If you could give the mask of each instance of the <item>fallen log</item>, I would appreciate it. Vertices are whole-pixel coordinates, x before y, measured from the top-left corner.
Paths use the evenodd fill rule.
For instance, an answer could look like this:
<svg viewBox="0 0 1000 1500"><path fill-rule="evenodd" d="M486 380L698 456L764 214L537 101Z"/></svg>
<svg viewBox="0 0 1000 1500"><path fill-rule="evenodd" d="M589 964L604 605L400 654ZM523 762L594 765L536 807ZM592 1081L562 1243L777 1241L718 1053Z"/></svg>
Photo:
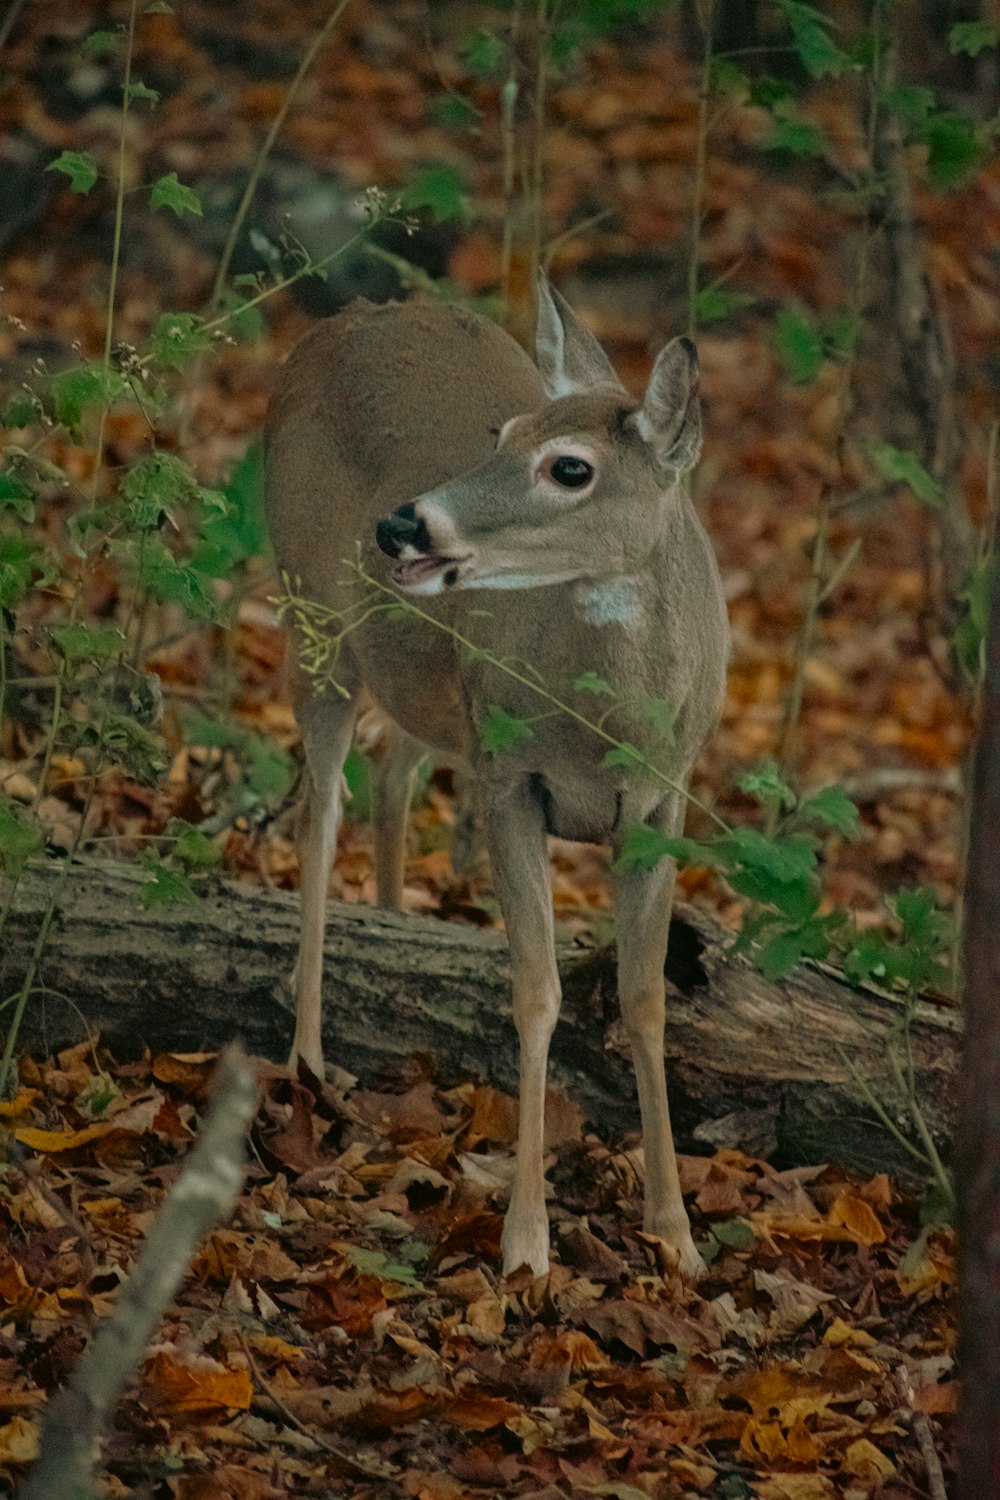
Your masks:
<svg viewBox="0 0 1000 1500"><path fill-rule="evenodd" d="M51 1049L81 1038L81 1014L116 1052L216 1050L237 1036L252 1053L279 1059L287 1053L292 1027L287 983L297 940L297 897L221 880L198 904L145 909L137 899L143 873L123 863L87 862L69 868L34 866L19 883L0 958L2 995L16 993L53 890L58 904L20 1044ZM786 1164L826 1161L913 1176L914 1160L874 1115L858 1077L912 1139L913 1133L892 1077L889 1049L897 1044L902 1004L878 991L852 988L833 974L803 967L781 982L767 982L744 957L728 951L732 936L702 912L682 905L674 915L668 964L667 1059L675 1133L681 1149L736 1144ZM327 1057L369 1083L418 1053L428 1057L442 1080L482 1079L516 1093L517 1049L510 1007L504 934L405 914L330 903L323 1026ZM618 1135L639 1123L629 1051L618 1017L613 954L564 944L559 954L565 1001L552 1046L552 1076L565 1086L597 1130ZM918 1094L925 1119L940 1143L950 1140L960 1025L954 1010L921 1003L911 1030Z"/></svg>

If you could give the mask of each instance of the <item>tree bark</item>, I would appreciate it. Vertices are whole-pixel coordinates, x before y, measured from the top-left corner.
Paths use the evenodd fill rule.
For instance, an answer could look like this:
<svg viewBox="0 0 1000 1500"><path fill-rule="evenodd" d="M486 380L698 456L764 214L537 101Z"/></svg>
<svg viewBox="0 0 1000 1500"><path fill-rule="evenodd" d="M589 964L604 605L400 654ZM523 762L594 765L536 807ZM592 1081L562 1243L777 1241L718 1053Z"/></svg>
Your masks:
<svg viewBox="0 0 1000 1500"><path fill-rule="evenodd" d="M683 1149L705 1142L746 1148L790 1164L825 1160L912 1175L914 1162L874 1117L843 1059L844 1054L905 1132L913 1135L894 1090L888 1058L902 1007L893 997L848 986L831 974L803 967L781 983L768 983L743 957L727 952L732 936L699 911L682 907L674 914L668 963L667 1059L676 1136ZM297 897L221 882L197 905L143 909L136 898L143 873L123 864L91 863L67 871L36 994L27 1009L23 1044L52 1048L80 1038L80 1016L54 992L66 994L116 1051L217 1049L238 1035L250 1051L277 1059L287 1054L293 1025L287 983L297 940ZM331 903L326 948L324 1030L327 1059L359 1075L366 1084L418 1053L429 1057L442 1080L481 1078L516 1093L517 1049L510 1008L506 940L502 934L394 912ZM552 1071L599 1130L616 1134L639 1125L629 1051L618 1019L613 954L564 945L559 954L565 1001L552 1046ZM919 1092L926 1120L939 1141L949 1138L959 1021L951 1010L921 1004L912 1034ZM3 995L11 994L26 969L33 939L59 873L52 867L31 870L18 890L0 968Z"/></svg>
<svg viewBox="0 0 1000 1500"><path fill-rule="evenodd" d="M963 1052L957 1162L960 1238L960 1347L962 1366L962 1403L959 1438L959 1500L979 1500L980 1496L1000 1494L1000 1166L1000 871L997 864L1000 847L1000 589L994 589L983 689L981 721L972 788L971 827L965 906L965 1044Z"/></svg>

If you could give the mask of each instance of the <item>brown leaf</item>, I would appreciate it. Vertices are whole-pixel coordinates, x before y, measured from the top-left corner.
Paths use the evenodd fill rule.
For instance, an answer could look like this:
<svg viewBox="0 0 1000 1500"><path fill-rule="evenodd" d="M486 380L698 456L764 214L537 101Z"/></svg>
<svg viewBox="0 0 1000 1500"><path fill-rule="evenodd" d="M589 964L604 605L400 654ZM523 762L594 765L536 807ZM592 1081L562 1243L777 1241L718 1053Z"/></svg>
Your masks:
<svg viewBox="0 0 1000 1500"><path fill-rule="evenodd" d="M529 1357L530 1365L537 1368L566 1367L570 1373L608 1368L609 1360L602 1350L582 1330L572 1329L565 1332L542 1336L532 1345Z"/></svg>
<svg viewBox="0 0 1000 1500"><path fill-rule="evenodd" d="M228 1283L235 1276L256 1281L289 1281L299 1274L299 1266L269 1238L229 1229L218 1229L203 1244L192 1264L192 1273L206 1280Z"/></svg>
<svg viewBox="0 0 1000 1500"><path fill-rule="evenodd" d="M685 1315L653 1303L619 1299L612 1301L603 1301L581 1312L574 1321L579 1321L605 1341L617 1340L642 1358L647 1355L647 1347L673 1347L684 1354L704 1348L706 1344L706 1331Z"/></svg>
<svg viewBox="0 0 1000 1500"><path fill-rule="evenodd" d="M436 1091L431 1080L424 1079L404 1094L358 1092L353 1095L353 1103L362 1115L381 1132L393 1140L404 1141L423 1135L439 1135L444 1128L445 1118L436 1101Z"/></svg>
<svg viewBox="0 0 1000 1500"><path fill-rule="evenodd" d="M626 1277L629 1268L623 1258L590 1232L579 1226L574 1226L559 1236L559 1249L561 1260L595 1281L619 1281Z"/></svg>
<svg viewBox="0 0 1000 1500"><path fill-rule="evenodd" d="M465 1432L483 1432L502 1425L518 1414L519 1408L512 1402L505 1399L473 1392L467 1392L453 1398L444 1406L442 1416Z"/></svg>
<svg viewBox="0 0 1000 1500"><path fill-rule="evenodd" d="M248 1371L244 1369L231 1369L206 1356L199 1356L189 1361L182 1361L165 1352L158 1352L147 1364L144 1373L145 1384L157 1403L176 1411L195 1412L221 1408L250 1409L254 1386Z"/></svg>
<svg viewBox="0 0 1000 1500"><path fill-rule="evenodd" d="M177 1086L190 1096L199 1101L208 1097L218 1060L218 1053L195 1053L187 1054L163 1053L155 1057L152 1064L152 1075L160 1082Z"/></svg>

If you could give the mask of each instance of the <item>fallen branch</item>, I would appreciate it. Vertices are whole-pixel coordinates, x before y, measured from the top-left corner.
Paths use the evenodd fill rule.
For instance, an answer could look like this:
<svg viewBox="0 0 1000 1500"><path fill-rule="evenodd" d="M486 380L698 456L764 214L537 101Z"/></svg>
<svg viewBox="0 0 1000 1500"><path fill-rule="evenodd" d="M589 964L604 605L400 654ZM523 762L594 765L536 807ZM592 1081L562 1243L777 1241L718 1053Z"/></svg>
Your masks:
<svg viewBox="0 0 1000 1500"><path fill-rule="evenodd" d="M220 1061L215 1101L200 1137L158 1214L138 1260L123 1287L111 1317L99 1327L82 1356L67 1387L52 1401L43 1429L40 1456L20 1492L20 1500L60 1500L88 1494L101 1434L120 1396L138 1366L154 1330L189 1267L197 1244L232 1210L243 1182L242 1140L256 1107L257 1091L255 1071L238 1046L231 1046Z"/></svg>
<svg viewBox="0 0 1000 1500"><path fill-rule="evenodd" d="M876 1119L852 1074L860 1074L902 1130L911 1131L891 1076L890 1047L897 1044L903 1006L898 1000L804 967L775 984L730 950L732 934L698 910L682 907L675 913L668 960L667 1055L676 1138L685 1150L704 1142L747 1149L791 1163L829 1160L913 1176L915 1163ZM128 865L106 862L75 865L66 874L43 965L45 985L72 993L92 1025L117 1052L218 1050L237 1034L252 1053L279 1059L286 1057L293 1027L287 981L294 961L298 927L298 897L221 881L199 904L143 909L137 898L144 873ZM517 1046L511 1015L505 935L411 915L330 903L325 965L324 1036L327 1057L369 1082L422 1054L446 1082L482 1077L510 1093L517 1090ZM630 1054L619 1017L613 952L562 945L559 956L565 1003L552 1043L552 1071L599 1130L615 1136L639 1126ZM921 1003L912 1031L916 1085L926 1121L938 1142L950 1138L959 1026L955 1011ZM0 963L0 996L12 993L26 967L55 875L51 866L39 866L21 880ZM27 1008L21 1044L54 1048L80 1039L72 1013L40 992Z"/></svg>

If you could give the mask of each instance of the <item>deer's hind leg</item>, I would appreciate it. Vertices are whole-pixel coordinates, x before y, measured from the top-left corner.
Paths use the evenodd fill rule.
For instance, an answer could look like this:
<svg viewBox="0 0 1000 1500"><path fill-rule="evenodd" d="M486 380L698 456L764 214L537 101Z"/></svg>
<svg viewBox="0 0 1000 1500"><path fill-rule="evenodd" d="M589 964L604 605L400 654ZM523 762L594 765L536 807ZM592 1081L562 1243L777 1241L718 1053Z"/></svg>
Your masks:
<svg viewBox="0 0 1000 1500"><path fill-rule="evenodd" d="M374 850L377 898L379 906L399 908L402 904L407 818L417 771L426 756L426 747L391 721L386 728L382 755L375 770L374 787Z"/></svg>
<svg viewBox="0 0 1000 1500"><path fill-rule="evenodd" d="M296 827L296 844L300 869L300 943L292 983L296 998L296 1025L289 1065L294 1069L300 1057L317 1076L323 1078L322 1017L321 991L328 882L342 810L342 770L351 745L356 714L356 699L345 700L331 688L318 695L306 684L295 708L302 735L305 760L302 797Z"/></svg>

